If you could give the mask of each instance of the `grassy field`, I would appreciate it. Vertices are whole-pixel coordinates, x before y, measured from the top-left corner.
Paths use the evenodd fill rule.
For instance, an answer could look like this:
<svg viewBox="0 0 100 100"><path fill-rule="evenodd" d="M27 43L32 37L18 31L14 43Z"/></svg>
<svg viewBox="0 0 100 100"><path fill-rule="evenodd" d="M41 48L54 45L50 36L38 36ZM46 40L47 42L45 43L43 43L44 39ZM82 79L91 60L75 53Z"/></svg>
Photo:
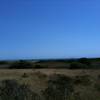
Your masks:
<svg viewBox="0 0 100 100"><path fill-rule="evenodd" d="M100 100L100 59L77 59L79 60L73 59L75 60L67 60L53 61L51 60L34 62L32 61L21 61L1 62L0 67L0 100Z"/></svg>
<svg viewBox="0 0 100 100"><path fill-rule="evenodd" d="M91 70L93 69L89 70L82 70L78 69L80 70L76 70L62 69L1 69L0 72L0 81L2 79L11 78L15 78L15 79L19 78L25 73L30 77L32 77L32 74L40 72L44 74L49 75L56 73L57 74L63 74L67 76L72 76L83 75L87 74L86 75L94 76L94 77L99 75L100 74L100 70Z"/></svg>
<svg viewBox="0 0 100 100"><path fill-rule="evenodd" d="M0 81L7 80L14 80L19 81L17 82L21 84L25 84L29 86L30 86L31 90L35 92L36 93L41 94L41 91L45 90L48 86L48 81L50 78L50 76L55 75L66 75L64 76L69 77L76 81L76 84L74 81L74 90L75 88L74 92L76 93L80 93L78 94L76 94L80 96L76 97L74 97L76 95L71 96L72 97L74 98L67 99L70 100L100 100L100 90L98 91L96 90L95 85L95 84L99 84L99 86L96 88L100 88L100 72L99 70L76 70L60 69L11 69L13 70L7 69L1 69L0 72ZM90 76L89 77L89 81L87 77ZM79 99L74 99L76 98L81 98ZM31 99L34 100L36 99ZM86 77L84 77L85 75ZM26 100L28 100L27 98ZM40 100L42 100L41 98ZM56 100L55 98L54 100ZM81 81L83 82L80 82ZM78 82L80 83L77 83ZM89 82L91 83L88 83Z"/></svg>

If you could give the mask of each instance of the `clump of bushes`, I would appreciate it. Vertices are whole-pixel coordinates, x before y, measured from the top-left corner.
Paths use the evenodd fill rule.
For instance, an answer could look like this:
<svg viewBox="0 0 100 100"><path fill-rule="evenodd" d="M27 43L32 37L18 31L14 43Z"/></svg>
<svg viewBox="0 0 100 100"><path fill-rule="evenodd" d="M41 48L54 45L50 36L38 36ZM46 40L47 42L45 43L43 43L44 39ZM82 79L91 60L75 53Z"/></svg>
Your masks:
<svg viewBox="0 0 100 100"><path fill-rule="evenodd" d="M90 62L88 58L82 58L78 59L78 63L79 62L83 64L90 65Z"/></svg>
<svg viewBox="0 0 100 100"><path fill-rule="evenodd" d="M0 65L8 64L8 61L0 61Z"/></svg>
<svg viewBox="0 0 100 100"><path fill-rule="evenodd" d="M49 68L45 65L44 67L44 65L36 64L34 68L38 69L45 68Z"/></svg>
<svg viewBox="0 0 100 100"><path fill-rule="evenodd" d="M90 59L86 58L81 58L76 60L75 60L71 62L70 63L70 67L68 68L73 69L92 69L93 67L91 64L91 63Z"/></svg>
<svg viewBox="0 0 100 100"><path fill-rule="evenodd" d="M70 65L69 69L85 69L89 67L85 64L84 64L77 62L72 62Z"/></svg>
<svg viewBox="0 0 100 100"><path fill-rule="evenodd" d="M33 67L32 63L27 61L21 60L19 61L13 62L10 66L9 68L12 69L25 69L32 68Z"/></svg>

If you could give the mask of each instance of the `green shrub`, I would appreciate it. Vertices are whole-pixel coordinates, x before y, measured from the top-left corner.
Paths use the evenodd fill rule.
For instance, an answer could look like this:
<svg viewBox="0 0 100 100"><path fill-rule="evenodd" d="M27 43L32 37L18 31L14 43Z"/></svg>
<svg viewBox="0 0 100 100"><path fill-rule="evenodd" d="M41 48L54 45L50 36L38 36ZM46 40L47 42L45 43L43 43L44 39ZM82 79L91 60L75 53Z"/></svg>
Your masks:
<svg viewBox="0 0 100 100"><path fill-rule="evenodd" d="M0 61L0 65L8 64L8 61Z"/></svg>
<svg viewBox="0 0 100 100"><path fill-rule="evenodd" d="M8 68L13 69L23 69L32 68L33 67L32 63L27 61L21 60L19 61L17 61L11 64L12 65Z"/></svg>
<svg viewBox="0 0 100 100"><path fill-rule="evenodd" d="M88 68L88 66L84 64L77 62L73 62L71 63L69 68L72 69L84 69Z"/></svg>
<svg viewBox="0 0 100 100"><path fill-rule="evenodd" d="M78 63L79 62L83 64L90 65L90 62L88 58L82 58L78 59Z"/></svg>
<svg viewBox="0 0 100 100"><path fill-rule="evenodd" d="M47 66L43 66L43 65L36 64L34 68L39 69L43 68L47 68Z"/></svg>

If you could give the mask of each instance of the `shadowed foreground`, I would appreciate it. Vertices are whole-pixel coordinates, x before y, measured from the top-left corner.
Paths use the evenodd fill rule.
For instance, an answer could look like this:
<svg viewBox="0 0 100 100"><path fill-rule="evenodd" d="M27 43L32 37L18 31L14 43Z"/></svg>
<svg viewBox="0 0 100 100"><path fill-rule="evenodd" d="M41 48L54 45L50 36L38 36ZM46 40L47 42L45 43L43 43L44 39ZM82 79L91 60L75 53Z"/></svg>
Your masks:
<svg viewBox="0 0 100 100"><path fill-rule="evenodd" d="M40 69L34 70L30 69L30 70L21 69L17 70L16 69L10 70L6 70L6 69L4 70L0 70L0 100L100 100L100 74L99 70L77 70L51 69Z"/></svg>

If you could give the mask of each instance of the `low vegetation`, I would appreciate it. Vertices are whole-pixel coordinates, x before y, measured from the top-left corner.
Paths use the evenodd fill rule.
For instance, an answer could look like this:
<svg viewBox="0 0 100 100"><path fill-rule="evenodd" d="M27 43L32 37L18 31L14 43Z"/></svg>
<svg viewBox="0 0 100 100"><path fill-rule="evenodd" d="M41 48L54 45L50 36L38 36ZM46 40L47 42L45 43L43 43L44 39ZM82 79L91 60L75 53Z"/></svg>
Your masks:
<svg viewBox="0 0 100 100"><path fill-rule="evenodd" d="M23 78L21 75L20 78L22 79L18 80L18 78L13 79L9 79L1 80L0 83L0 100L100 100L100 81L98 77L99 76L93 76L85 74L81 74L73 76L67 76L64 74L58 74L56 73L47 75L43 73L39 72L34 72L30 74L27 73L23 73ZM44 89L43 87L44 84ZM31 78L31 82L30 80ZM28 83L27 81L28 79Z"/></svg>
<svg viewBox="0 0 100 100"><path fill-rule="evenodd" d="M38 94L37 94L33 92L29 89L28 85L23 84L21 85L15 80L5 80L1 82L0 89L0 100L40 100Z"/></svg>
<svg viewBox="0 0 100 100"><path fill-rule="evenodd" d="M9 67L9 69L24 69L33 68L33 67L32 63L28 61L20 60L21 61L16 61L12 63Z"/></svg>
<svg viewBox="0 0 100 100"><path fill-rule="evenodd" d="M66 59L52 60L35 60L37 61L31 60L21 60L9 62L10 61L0 61L0 68L4 68L15 69L32 69L30 68L37 69L48 68L48 69L52 68L57 69L63 69L61 68L66 69L100 69L100 59L98 58L90 58L92 59L88 58L81 58L79 59Z"/></svg>
<svg viewBox="0 0 100 100"><path fill-rule="evenodd" d="M0 68L6 67L5 68L7 69L0 70L0 100L100 100L100 70L99 72L100 66L100 58L95 58L91 59L87 58L81 58L79 59L74 59L46 60L32 61L34 60L28 60L8 61L1 61L0 64Z"/></svg>

